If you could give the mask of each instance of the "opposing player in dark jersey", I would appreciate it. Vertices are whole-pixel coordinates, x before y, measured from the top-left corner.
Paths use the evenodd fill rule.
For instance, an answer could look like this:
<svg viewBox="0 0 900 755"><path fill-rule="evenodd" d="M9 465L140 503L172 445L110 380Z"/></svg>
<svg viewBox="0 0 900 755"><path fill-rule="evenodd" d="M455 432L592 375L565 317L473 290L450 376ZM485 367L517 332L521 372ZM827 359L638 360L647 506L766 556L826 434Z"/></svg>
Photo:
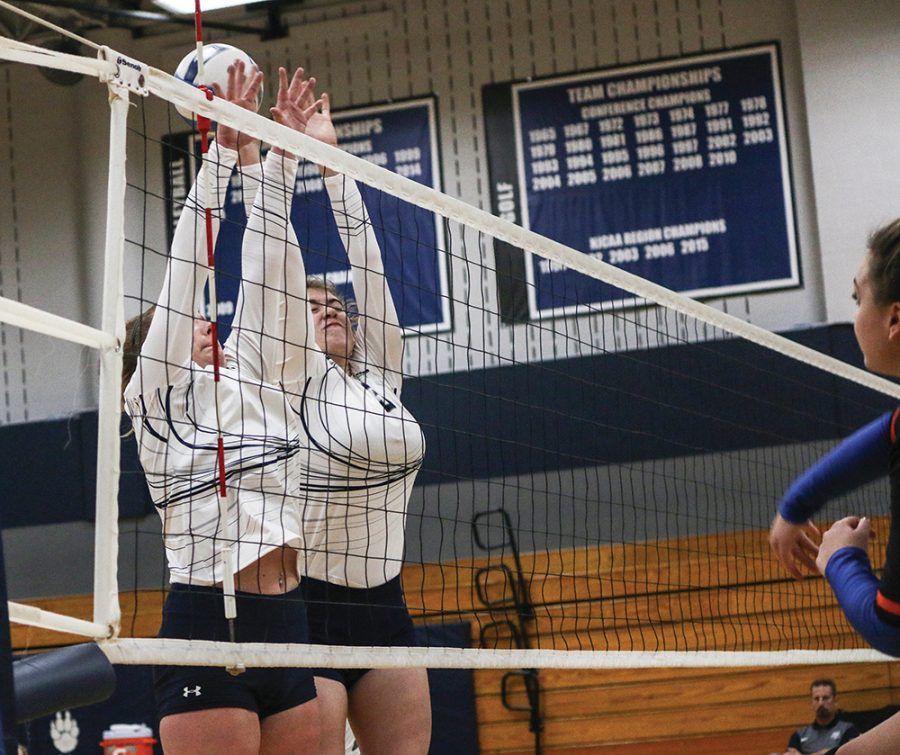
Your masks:
<svg viewBox="0 0 900 755"><path fill-rule="evenodd" d="M844 612L853 627L875 649L900 658L900 439L898 435L899 410L886 414L851 436L804 474L784 496L770 533L770 542L778 558L794 576L801 576L804 569L821 572L829 581ZM853 297L858 306L854 330L868 369L887 376L900 377L900 218L876 231L869 239L868 252L853 282ZM834 524L817 545L818 531L809 519L829 499L885 474L889 475L891 496L891 522L884 568L880 581L874 574L866 551L872 531L867 517L847 516ZM869 733L841 747L839 753L875 755L900 752L900 717L895 716Z"/></svg>

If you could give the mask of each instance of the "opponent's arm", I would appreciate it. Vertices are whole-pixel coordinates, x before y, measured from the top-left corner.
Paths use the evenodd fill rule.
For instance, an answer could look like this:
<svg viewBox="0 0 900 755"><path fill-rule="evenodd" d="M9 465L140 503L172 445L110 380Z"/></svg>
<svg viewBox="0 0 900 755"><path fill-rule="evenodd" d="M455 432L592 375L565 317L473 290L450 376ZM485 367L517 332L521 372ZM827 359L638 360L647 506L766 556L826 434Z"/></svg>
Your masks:
<svg viewBox="0 0 900 755"><path fill-rule="evenodd" d="M844 613L855 630L875 649L896 657L900 657L900 615L893 615L891 611L893 601L886 600L883 594L884 584L880 584L872 569L866 550L871 534L870 522L865 518L847 517L836 522L823 537L816 563L821 573L827 578Z"/></svg>

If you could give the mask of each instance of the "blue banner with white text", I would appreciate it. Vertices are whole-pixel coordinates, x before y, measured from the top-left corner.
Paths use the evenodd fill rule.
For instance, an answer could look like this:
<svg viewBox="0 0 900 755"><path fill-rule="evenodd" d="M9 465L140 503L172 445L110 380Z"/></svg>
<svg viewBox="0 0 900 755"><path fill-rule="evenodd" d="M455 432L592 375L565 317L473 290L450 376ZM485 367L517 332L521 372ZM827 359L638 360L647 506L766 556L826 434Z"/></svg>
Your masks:
<svg viewBox="0 0 900 755"><path fill-rule="evenodd" d="M402 325L406 331L433 332L450 328L449 293L446 244L441 223L433 213L361 184L360 188L384 259L385 273ZM431 97L332 113L340 147L361 158L430 187L440 189L441 181L436 129L436 100ZM326 277L351 298L350 269L317 165L301 160L292 209L292 223L299 239L307 274ZM235 172L226 201L225 216L216 245L216 277L221 339L226 338L234 312L240 278L240 250L245 220L240 177ZM164 140L164 163L166 167L167 208L170 239L181 206L199 162L193 133L171 135Z"/></svg>
<svg viewBox="0 0 900 755"><path fill-rule="evenodd" d="M484 95L494 213L603 261L694 297L719 296L798 286L800 279L777 45L768 45L545 79L486 87ZM630 294L526 252L524 265L507 264L519 274L501 276L500 285L520 290L501 292L501 302L507 302L507 319L577 314L632 300ZM512 253L508 247L500 249L501 264Z"/></svg>

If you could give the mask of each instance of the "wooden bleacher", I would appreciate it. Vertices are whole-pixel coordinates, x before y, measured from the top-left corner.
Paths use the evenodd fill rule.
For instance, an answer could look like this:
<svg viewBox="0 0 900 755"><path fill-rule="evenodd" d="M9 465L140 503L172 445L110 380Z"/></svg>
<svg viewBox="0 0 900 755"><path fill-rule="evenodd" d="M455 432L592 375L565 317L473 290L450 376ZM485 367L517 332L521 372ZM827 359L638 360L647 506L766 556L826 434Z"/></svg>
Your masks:
<svg viewBox="0 0 900 755"><path fill-rule="evenodd" d="M643 650L656 647L683 650L728 649L848 648L861 646L822 579L788 580L771 555L764 530L520 555L522 568L536 618L529 626L536 648ZM792 730L810 719L807 686L814 677L834 677L838 683L841 706L858 711L900 703L900 668L890 662L833 666L744 669L676 669L540 672L544 754L638 755L782 752ZM412 614L423 621L469 621L475 635L489 621L516 617L511 606L484 609L475 586L476 576L489 600L500 602L511 593L507 571L482 568L511 562L496 556L446 564L408 565L402 579ZM510 711L501 703L501 671L475 672L479 736L482 755L516 755L534 752L534 738L528 727L528 713ZM123 636L155 636L161 617L162 591L122 594ZM13 625L12 640L15 650L37 649L79 641L75 637ZM27 602L69 615L89 618L92 603L89 595ZM876 522L877 543L885 542L886 522ZM571 602L578 601L578 618L572 616Z"/></svg>

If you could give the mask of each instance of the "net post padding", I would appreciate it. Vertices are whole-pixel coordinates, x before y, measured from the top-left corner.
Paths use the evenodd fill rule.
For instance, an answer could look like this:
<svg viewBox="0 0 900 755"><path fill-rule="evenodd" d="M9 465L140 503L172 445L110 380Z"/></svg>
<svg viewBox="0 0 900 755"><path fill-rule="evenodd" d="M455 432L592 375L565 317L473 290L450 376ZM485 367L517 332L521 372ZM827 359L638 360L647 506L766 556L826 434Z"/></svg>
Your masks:
<svg viewBox="0 0 900 755"><path fill-rule="evenodd" d="M862 649L811 651L806 650L745 652L719 651L634 651L483 649L432 647L362 647L256 643L223 643L195 640L153 639L125 639L99 642L100 646L112 663L133 664L163 663L170 665L231 667L239 663L249 667L413 668L505 669L531 667L566 669L605 669L754 667L848 663L882 662L891 658L874 650Z"/></svg>

